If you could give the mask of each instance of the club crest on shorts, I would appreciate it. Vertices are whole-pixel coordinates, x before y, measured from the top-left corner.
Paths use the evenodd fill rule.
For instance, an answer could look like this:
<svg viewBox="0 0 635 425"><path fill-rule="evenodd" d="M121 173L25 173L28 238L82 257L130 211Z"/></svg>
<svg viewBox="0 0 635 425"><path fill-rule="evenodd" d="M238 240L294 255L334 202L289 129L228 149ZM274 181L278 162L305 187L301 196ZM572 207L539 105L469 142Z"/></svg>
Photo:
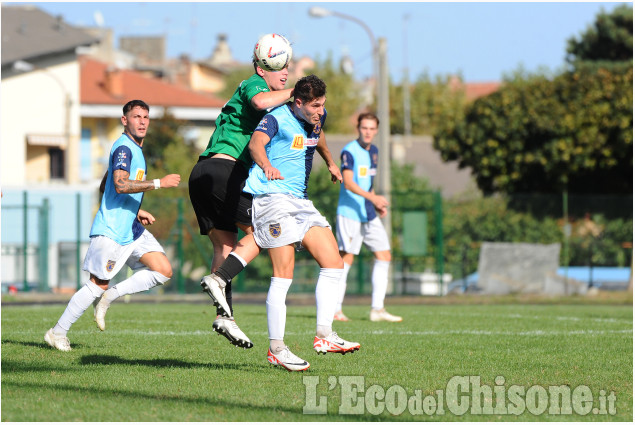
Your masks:
<svg viewBox="0 0 635 425"><path fill-rule="evenodd" d="M108 260L106 266L106 270L109 272L111 272L114 268L116 262L112 260Z"/></svg>
<svg viewBox="0 0 635 425"><path fill-rule="evenodd" d="M276 238L280 236L281 232L281 227L279 223L274 223L276 224L270 224L269 227L269 232L273 238Z"/></svg>

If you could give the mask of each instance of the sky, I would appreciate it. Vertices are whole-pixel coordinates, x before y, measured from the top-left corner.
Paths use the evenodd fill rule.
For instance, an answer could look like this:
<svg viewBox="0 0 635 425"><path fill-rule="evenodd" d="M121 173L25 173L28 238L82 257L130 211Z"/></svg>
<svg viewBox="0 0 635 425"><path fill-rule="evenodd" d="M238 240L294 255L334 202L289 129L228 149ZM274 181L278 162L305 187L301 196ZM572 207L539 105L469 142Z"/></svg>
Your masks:
<svg viewBox="0 0 635 425"><path fill-rule="evenodd" d="M363 26L353 21L335 16L315 18L308 15L309 8L317 6L361 20L371 31L375 39L386 38L389 71L393 81L401 81L406 70L412 82L424 73L430 76L457 74L469 82L500 81L504 76L521 68L531 72L546 70L557 72L565 66L566 45L569 38L577 37L589 27L601 10L612 11L620 2L467 2L315 2L256 2L222 2L29 2L54 15L62 15L68 23L80 26L96 26L99 21L114 31L115 41L121 36L166 36L168 58L186 54L195 60L203 60L210 56L217 42L217 34L226 34L234 59L250 62L254 44L261 35L272 32L281 33L292 42L295 58L306 56L322 60L331 55L338 64L341 57L348 54L352 58L356 77L362 79L373 73L371 40Z"/></svg>

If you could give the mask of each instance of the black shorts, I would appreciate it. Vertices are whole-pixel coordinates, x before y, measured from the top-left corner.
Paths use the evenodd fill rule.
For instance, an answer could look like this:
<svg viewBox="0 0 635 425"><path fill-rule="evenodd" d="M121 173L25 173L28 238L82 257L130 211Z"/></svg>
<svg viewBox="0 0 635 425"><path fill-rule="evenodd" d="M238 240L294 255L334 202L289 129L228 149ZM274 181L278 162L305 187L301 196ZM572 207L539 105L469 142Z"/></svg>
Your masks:
<svg viewBox="0 0 635 425"><path fill-rule="evenodd" d="M189 180L189 196L198 220L201 235L207 235L211 229L216 229L238 233L236 222L251 227L252 195L242 191L249 172L239 162L226 159L208 158L201 158L192 170Z"/></svg>

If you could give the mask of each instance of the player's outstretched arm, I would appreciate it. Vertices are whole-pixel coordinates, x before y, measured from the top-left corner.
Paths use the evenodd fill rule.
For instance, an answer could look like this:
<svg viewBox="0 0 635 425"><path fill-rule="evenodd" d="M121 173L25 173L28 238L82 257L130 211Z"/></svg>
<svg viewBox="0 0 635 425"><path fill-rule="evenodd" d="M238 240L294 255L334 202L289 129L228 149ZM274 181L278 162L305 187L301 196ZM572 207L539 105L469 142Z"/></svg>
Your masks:
<svg viewBox="0 0 635 425"><path fill-rule="evenodd" d="M333 159L329 149L327 145L325 136L323 131L321 131L320 135L316 149L327 165L329 171L331 175L331 179L334 184L337 181L342 182L343 180L341 172L338 166Z"/></svg>
<svg viewBox="0 0 635 425"><path fill-rule="evenodd" d="M248 146L249 146L250 155L254 161L263 171L268 180L284 179L279 170L273 167L266 154L265 146L270 142L270 138L266 133L259 131L255 131L252 135Z"/></svg>
<svg viewBox="0 0 635 425"><path fill-rule="evenodd" d="M129 172L120 169L113 171L113 180L116 192L119 193L135 193L144 192L160 188L177 187L180 181L180 175L176 174L170 174L160 179L154 179L159 181L157 182L151 180L141 181L129 179Z"/></svg>
<svg viewBox="0 0 635 425"><path fill-rule="evenodd" d="M279 90L265 92L261 92L253 96L250 101L251 105L257 110L261 111L275 107L283 104L289 101L293 96L294 88Z"/></svg>

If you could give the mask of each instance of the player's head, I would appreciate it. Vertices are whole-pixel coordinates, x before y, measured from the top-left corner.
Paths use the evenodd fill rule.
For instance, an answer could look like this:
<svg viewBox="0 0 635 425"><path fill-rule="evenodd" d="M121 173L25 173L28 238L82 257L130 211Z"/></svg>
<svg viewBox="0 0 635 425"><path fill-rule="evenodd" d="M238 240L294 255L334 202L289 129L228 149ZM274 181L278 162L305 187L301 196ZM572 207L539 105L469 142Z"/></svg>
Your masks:
<svg viewBox="0 0 635 425"><path fill-rule="evenodd" d="M379 120L376 115L370 112L366 112L358 115L358 123L357 127L359 135L358 140L363 143L367 144L371 144L378 131Z"/></svg>
<svg viewBox="0 0 635 425"><path fill-rule="evenodd" d="M326 101L326 85L323 80L314 75L309 75L298 80L294 88L294 105L296 113L300 115L304 120L312 124L316 124L320 122L320 118L324 115L324 105Z"/></svg>
<svg viewBox="0 0 635 425"><path fill-rule="evenodd" d="M265 81L270 90L275 91L284 89L288 78L288 68L286 67L279 71L267 71L258 66L255 59L253 63L255 73L262 77Z"/></svg>
<svg viewBox="0 0 635 425"><path fill-rule="evenodd" d="M125 132L134 139L137 143L141 144L146 135L150 120L149 115L149 106L141 100L133 100L126 103L123 108L123 116L121 117L121 121L124 127Z"/></svg>
<svg viewBox="0 0 635 425"><path fill-rule="evenodd" d="M128 102L123 106L123 114L124 116L128 114L133 108L138 107L145 109L149 114L149 107L144 101L140 100L132 100Z"/></svg>

